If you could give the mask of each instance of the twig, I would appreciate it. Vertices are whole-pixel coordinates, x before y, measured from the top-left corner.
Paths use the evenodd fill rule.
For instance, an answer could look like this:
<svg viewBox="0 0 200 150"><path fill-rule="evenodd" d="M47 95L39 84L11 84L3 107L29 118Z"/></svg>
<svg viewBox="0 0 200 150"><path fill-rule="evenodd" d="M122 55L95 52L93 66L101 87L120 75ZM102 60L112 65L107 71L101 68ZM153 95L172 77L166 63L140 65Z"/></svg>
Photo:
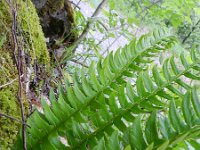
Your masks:
<svg viewBox="0 0 200 150"><path fill-rule="evenodd" d="M104 23L99 20L96 21L100 23L98 24L101 24L103 28L107 31L108 31L108 29Z"/></svg>
<svg viewBox="0 0 200 150"><path fill-rule="evenodd" d="M76 4L78 6L82 0L78 0L80 1Z"/></svg>
<svg viewBox="0 0 200 150"><path fill-rule="evenodd" d="M5 87L10 85L18 79L19 78L16 78L12 80L3 85L0 85L0 89L5 88ZM21 78L24 76L22 73Z"/></svg>
<svg viewBox="0 0 200 150"><path fill-rule="evenodd" d="M62 69L60 65L61 65L58 61L56 55L55 57L55 52L54 51L52 52L55 60L57 64L59 74L64 78L65 77Z"/></svg>
<svg viewBox="0 0 200 150"><path fill-rule="evenodd" d="M15 78L15 79L10 81L3 85L0 85L0 89L1 89L7 86L12 84L12 83L18 79L19 78Z"/></svg>
<svg viewBox="0 0 200 150"><path fill-rule="evenodd" d="M78 8L80 11L80 6L79 8L78 4L76 4L72 1L68 1L76 7L74 9Z"/></svg>
<svg viewBox="0 0 200 150"><path fill-rule="evenodd" d="M183 45L186 41L191 35L197 27L200 22L200 19L199 19L196 24L192 27L192 29L184 39L183 39L182 43Z"/></svg>
<svg viewBox="0 0 200 150"><path fill-rule="evenodd" d="M76 45L74 49L73 50L74 54L80 42L85 38L88 33L91 26L93 22L89 20L89 22L88 20L85 28L82 33L74 43L74 45ZM106 2L108 0L102 0L102 1L98 6L91 17L92 18L96 17L100 12L103 6Z"/></svg>
<svg viewBox="0 0 200 150"><path fill-rule="evenodd" d="M26 150L27 150L26 143L26 125L24 123L25 121L24 108L22 99L23 95L23 88L21 76L22 74L21 70L22 68L21 54L21 50L18 46L17 35L16 36L17 25L16 27L17 19L17 7L15 8L11 8L12 10L12 35L14 47L13 53L15 61L16 66L18 71L18 78L19 84L18 99L20 104L21 114L21 119L23 123L22 126L22 133L23 149ZM16 57L16 52L18 49L18 57Z"/></svg>
<svg viewBox="0 0 200 150"><path fill-rule="evenodd" d="M29 125L24 122L22 122L22 121L18 119L13 117L6 114L4 114L0 112L0 116L2 116L10 119L18 122L19 123L23 124L31 128Z"/></svg>
<svg viewBox="0 0 200 150"><path fill-rule="evenodd" d="M76 60L72 59L73 60L69 60L71 61L82 66L86 68L88 68L90 67L86 65L81 62L80 62Z"/></svg>
<svg viewBox="0 0 200 150"><path fill-rule="evenodd" d="M111 46L124 34L122 33L116 37L113 41L106 49L102 54L102 56L106 53Z"/></svg>

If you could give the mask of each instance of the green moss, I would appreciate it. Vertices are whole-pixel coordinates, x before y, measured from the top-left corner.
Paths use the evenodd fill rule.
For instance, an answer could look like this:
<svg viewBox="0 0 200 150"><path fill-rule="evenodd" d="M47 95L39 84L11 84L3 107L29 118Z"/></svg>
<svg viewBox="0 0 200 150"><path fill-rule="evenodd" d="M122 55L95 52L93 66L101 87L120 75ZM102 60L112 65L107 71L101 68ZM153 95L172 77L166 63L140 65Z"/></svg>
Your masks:
<svg viewBox="0 0 200 150"><path fill-rule="evenodd" d="M31 56L32 64L36 60L41 64L48 65L49 61L49 56L44 37L41 27L39 23L39 19L36 12L34 7L30 0L22 1L24 0L18 0L18 10L17 25L19 30L18 32L23 35L24 43L23 47L26 53ZM16 67L13 61L13 57L12 52L13 48L12 43L12 35L11 31L12 27L12 18L11 14L10 9L5 0L0 1L0 19L1 17L0 26L0 77L1 75L0 81L0 85L4 85L6 83L16 78L17 78L17 72ZM17 94L19 86L17 81L16 81L10 85L0 89L0 112L11 116L20 119L21 117L20 112L20 108L17 99ZM9 149L14 143L18 132L22 125L17 122L4 117L0 117L0 149L5 150ZM26 107L27 105L27 101L24 101Z"/></svg>
<svg viewBox="0 0 200 150"><path fill-rule="evenodd" d="M46 44L44 35L41 28L38 15L34 6L31 1L32 0L26 0L25 2L22 0L17 0L18 5L18 9L17 14L18 14L17 19L18 27L22 33L25 39L24 46L26 53L30 55L32 60L32 64L35 60L41 64L45 64L47 65L49 63L50 59ZM10 9L5 1L6 0L3 0L0 4L0 15L1 21L0 26L0 33L4 32L11 32L11 29L12 19L9 11ZM3 30L2 32L1 30L2 28Z"/></svg>
<svg viewBox="0 0 200 150"><path fill-rule="evenodd" d="M26 2L21 1L23 0L18 0L19 5L18 14L18 21L22 29L27 41L26 50L30 52L29 53L31 56L32 60L33 60L37 59L39 63L45 64L49 63L50 57L49 59L49 55L45 41L44 35L42 31L42 29L40 25L38 16L34 6L30 0L26 0Z"/></svg>
<svg viewBox="0 0 200 150"><path fill-rule="evenodd" d="M11 116L20 120L21 116L19 104L17 98L17 93L19 88L17 79L16 81L12 83L12 84L1 89L0 90L0 112L7 115ZM15 121L5 117L0 117L0 149L4 150L5 149L9 149L14 143L19 130L21 128L21 124ZM3 85L14 79L18 78L17 73L17 71L9 52L5 52L4 49L6 49L6 47L2 47L1 49L0 47L0 76L4 76L0 79L0 85ZM24 100L25 112L27 112L28 104L24 97ZM7 44L8 43L3 44L6 46Z"/></svg>
<svg viewBox="0 0 200 150"><path fill-rule="evenodd" d="M16 136L20 127L21 126L14 121L10 119L4 117L0 117L0 125L1 123L0 132L0 144L2 149L6 149L12 146L15 141ZM15 97L16 97L12 90L14 89L7 88L5 89L0 91L0 97L1 101L0 102L1 112L9 115L16 118L20 118L20 115L18 109L17 111L17 106L15 101L16 101Z"/></svg>
<svg viewBox="0 0 200 150"><path fill-rule="evenodd" d="M2 85L16 78L16 70L11 58L10 51L9 40L8 40L10 36L9 32L11 31L11 26L12 24L11 17L8 10L9 10L8 6L6 4L4 0L0 5L0 16L1 20L0 25L0 77L1 75L0 81L0 85ZM16 97L18 86L17 82L14 82L13 84L2 89L0 89L0 112L17 118L20 118L20 113ZM0 149L4 150L5 149L9 149L9 148L14 142L17 134L20 127L20 125L14 121L4 117L0 117Z"/></svg>
<svg viewBox="0 0 200 150"><path fill-rule="evenodd" d="M14 117L16 118L20 118L20 111L18 105L18 103L16 97L18 86L17 80L16 82L15 82L11 85L0 89L0 112ZM17 122L14 121L4 117L0 117L0 144L2 149L8 149L14 142L20 126ZM0 85L2 85L16 78L16 70L13 64L12 59L9 52L6 52L1 49L0 50L0 76L4 78L0 78Z"/></svg>

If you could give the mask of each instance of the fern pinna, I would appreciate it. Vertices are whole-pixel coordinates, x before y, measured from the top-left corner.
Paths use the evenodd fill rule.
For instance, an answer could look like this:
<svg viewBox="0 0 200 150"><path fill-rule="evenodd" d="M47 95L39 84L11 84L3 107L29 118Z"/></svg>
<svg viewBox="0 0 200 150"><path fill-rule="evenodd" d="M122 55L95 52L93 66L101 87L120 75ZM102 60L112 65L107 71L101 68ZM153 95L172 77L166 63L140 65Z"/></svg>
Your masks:
<svg viewBox="0 0 200 150"><path fill-rule="evenodd" d="M118 149L123 149L129 145L134 149L142 149L145 147L149 147L153 149L159 146L160 136L156 140L158 141L149 142L147 138L142 142L142 147L134 147L134 137L127 138L126 134L129 133L131 126L136 127L141 119L137 117L140 114L147 115L155 110L162 111L167 110L168 106L168 100L178 100L183 98L186 91L190 91L192 87L189 82L185 82L186 79L193 80L200 80L198 73L200 69L198 56L198 52L192 50L189 55L181 54L179 60L173 56L165 61L160 69L156 64L153 68L149 65L160 52L169 48L176 42L176 38L168 31L164 30L160 30L141 37L139 40L134 40L129 44L123 48L117 50L115 54L111 52L104 60L100 60L97 64L92 63L87 71L82 68L81 73L75 72L73 79L74 86L67 86L64 90L60 87L58 100L51 90L49 98L52 105L48 105L45 100L41 100L44 113L36 112L28 119L27 124L32 127L27 129L27 143L29 149L113 149L114 145ZM20 148L21 138L19 138L16 148ZM65 139L65 144L60 139L61 137ZM134 132L140 132L140 130L134 130ZM129 79L134 79L134 81L129 81ZM155 112L153 118L155 121ZM182 64L181 66L176 64Z"/></svg>
<svg viewBox="0 0 200 150"><path fill-rule="evenodd" d="M167 112L159 111L158 112L154 111L147 117L139 116L135 118L132 125L130 125L123 136L123 140L124 139L128 140L122 145L126 145L126 149L146 149L150 150L154 149L161 150L169 148L174 148L174 146L178 145L177 148L180 144L180 148L188 149L188 147L196 149L199 149L200 145L195 139L199 137L200 131L200 111L198 107L196 107L200 105L200 98L197 94L196 88L194 88L188 92L183 96L181 105L178 109L173 99L170 103L169 109ZM93 149L121 149L121 144L119 139L121 138L119 133L116 131L109 136L102 137L98 144ZM141 122L142 119L145 119L146 121Z"/></svg>

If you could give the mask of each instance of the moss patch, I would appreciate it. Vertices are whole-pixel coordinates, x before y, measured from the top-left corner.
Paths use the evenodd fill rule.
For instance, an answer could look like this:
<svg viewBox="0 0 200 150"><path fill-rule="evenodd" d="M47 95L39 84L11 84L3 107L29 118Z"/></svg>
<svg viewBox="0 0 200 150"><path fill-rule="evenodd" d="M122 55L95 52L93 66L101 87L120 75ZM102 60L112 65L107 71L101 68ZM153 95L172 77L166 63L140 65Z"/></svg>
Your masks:
<svg viewBox="0 0 200 150"><path fill-rule="evenodd" d="M17 19L18 33L19 39L23 38L23 46L25 53L31 57L32 63L36 60L41 64L48 66L49 62L49 54L46 45L44 36L39 21L36 11L33 5L30 0L22 1L24 0L17 0L18 6L18 15ZM11 14L10 9L5 0L0 1L0 19L1 17L0 26L0 77L1 75L0 81L0 85L3 85L12 80L18 77L16 67L13 60L12 49L13 51L12 40L12 35L11 31L12 27L12 18ZM0 89L0 112L11 116L20 119L21 117L20 112L20 108L17 99L17 94L19 86L17 80L10 85ZM14 143L18 132L22 125L17 122L4 117L0 117L0 149L4 150L5 149L9 149ZM27 101L25 101L25 105L27 106Z"/></svg>
<svg viewBox="0 0 200 150"><path fill-rule="evenodd" d="M0 2L0 16L1 20L0 25L0 77L1 75L0 81L0 85L3 85L8 82L16 78L17 79L15 66L13 64L9 48L9 39L11 27L12 24L8 6L6 4L3 0L1 4ZM2 89L0 89L0 112L14 117L19 118L20 116L18 108L19 108L18 105L16 97L18 86L17 81L13 83L13 84ZM0 149L8 149L14 142L19 129L20 125L14 121L4 117L0 117Z"/></svg>
<svg viewBox="0 0 200 150"><path fill-rule="evenodd" d="M16 118L20 118L20 112L17 101L16 97L18 86L18 84L16 80L13 84L4 88L0 89L0 109L1 113L3 113L12 116ZM10 147L14 142L20 126L17 122L14 121L4 117L0 117L0 144L2 149L6 149ZM17 70L16 70L14 65L13 64L12 59L9 52L6 52L1 49L0 50L0 77L1 75L0 81L0 85L2 85L16 78L17 78L16 73ZM3 75L3 79L2 77Z"/></svg>
<svg viewBox="0 0 200 150"><path fill-rule="evenodd" d="M18 22L23 31L24 35L25 36L27 41L26 46L26 50L31 56L32 60L33 60L37 59L39 63L45 64L49 63L50 60L49 55L46 44L43 32L42 33L42 29L40 25L38 16L34 6L30 0L26 0L24 3L22 0L18 0L19 7L18 12Z"/></svg>

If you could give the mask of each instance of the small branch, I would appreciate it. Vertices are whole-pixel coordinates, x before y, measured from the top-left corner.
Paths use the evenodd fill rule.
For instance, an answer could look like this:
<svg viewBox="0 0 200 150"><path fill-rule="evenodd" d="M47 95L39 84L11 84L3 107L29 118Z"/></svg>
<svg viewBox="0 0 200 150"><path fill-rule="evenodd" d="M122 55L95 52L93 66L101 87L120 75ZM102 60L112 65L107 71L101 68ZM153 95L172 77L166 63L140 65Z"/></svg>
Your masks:
<svg viewBox="0 0 200 150"><path fill-rule="evenodd" d="M4 114L0 112L0 116L2 116L8 118L17 122L21 124L23 124L31 128L29 125L24 122L22 122L22 121L18 119L13 117L6 114Z"/></svg>
<svg viewBox="0 0 200 150"><path fill-rule="evenodd" d="M74 54L80 42L85 38L88 33L90 28L93 23L92 21L88 21L85 28L82 33L79 37L74 43L74 45L76 45L74 49L73 50ZM96 17L100 12L102 8L106 2L108 0L102 0L102 1L98 6L91 17L92 18Z"/></svg>
<svg viewBox="0 0 200 150"><path fill-rule="evenodd" d="M79 8L78 4L76 4L72 1L68 1L76 7L74 9L78 8L80 11L80 6Z"/></svg>
<svg viewBox="0 0 200 150"><path fill-rule="evenodd" d="M82 0L78 0L80 1L76 4L76 6L80 6L79 5ZM76 8L76 7L75 6L75 8Z"/></svg>
<svg viewBox="0 0 200 150"><path fill-rule="evenodd" d="M200 22L200 19L199 19L196 24L192 27L192 29L184 39L183 39L182 43L183 45L186 41L191 35L197 27Z"/></svg>
<svg viewBox="0 0 200 150"><path fill-rule="evenodd" d="M21 77L22 73L22 70L20 69L24 68L22 66L22 62L21 58L22 54L21 50L18 46L17 35L16 36L17 27L16 22L17 24L17 11L16 9L18 8L13 8L13 7L11 8L12 12L12 35L14 48L13 53L14 58L15 62L18 72L19 89L18 94L18 99L20 104L21 114L21 119L23 123L22 126L22 133L23 149L26 150L27 150L26 143L26 125L24 124L25 120L24 108L23 103L23 98L22 100L23 94L23 86ZM18 58L16 54L16 53L18 50Z"/></svg>
<svg viewBox="0 0 200 150"><path fill-rule="evenodd" d="M86 68L88 68L90 67L86 65L81 62L80 62L76 60L72 59L73 60L69 60L71 61L82 66Z"/></svg>
<svg viewBox="0 0 200 150"><path fill-rule="evenodd" d="M121 34L114 39L114 40L106 49L102 54L103 55L107 52L112 45L123 35Z"/></svg>
<svg viewBox="0 0 200 150"><path fill-rule="evenodd" d="M98 20L96 21L100 23L98 24L101 24L103 28L107 31L108 31L108 29L104 23L102 21Z"/></svg>
<svg viewBox="0 0 200 150"><path fill-rule="evenodd" d="M57 64L59 74L64 78L65 77L59 62L58 61L56 55L55 57L55 52L54 51L52 52L55 60Z"/></svg>
<svg viewBox="0 0 200 150"><path fill-rule="evenodd" d="M12 83L18 79L19 78L15 78L15 79L10 81L3 85L0 85L0 89L1 89L12 84Z"/></svg>

